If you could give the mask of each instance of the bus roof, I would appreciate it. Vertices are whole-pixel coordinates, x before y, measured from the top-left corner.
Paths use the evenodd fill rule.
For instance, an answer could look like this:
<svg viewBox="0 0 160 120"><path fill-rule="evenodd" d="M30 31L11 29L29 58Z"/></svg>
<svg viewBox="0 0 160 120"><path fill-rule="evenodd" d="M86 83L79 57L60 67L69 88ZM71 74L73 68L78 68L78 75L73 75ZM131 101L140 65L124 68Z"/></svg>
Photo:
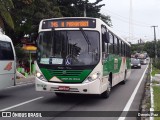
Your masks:
<svg viewBox="0 0 160 120"><path fill-rule="evenodd" d="M97 19L99 18L87 17L60 17L58 18L53 18L47 19L43 19L40 21L50 20L63 19L81 19L79 18L88 19Z"/></svg>
<svg viewBox="0 0 160 120"><path fill-rule="evenodd" d="M0 33L0 41L3 41L12 42L10 38L11 37L7 37L9 36L2 34L4 33Z"/></svg>
<svg viewBox="0 0 160 120"><path fill-rule="evenodd" d="M42 25L43 20L44 21L55 20L60 20L67 19L65 20L70 19L82 19L80 18L85 19L91 19L101 22L99 23L103 23L111 33L113 33L116 37L120 39L124 42L130 46L131 46L130 43L129 44L127 40L126 40L115 32L115 31L104 22L100 19L99 18L87 17L61 17L59 18L55 18L45 19L41 20L40 25ZM43 26L39 26L39 29L41 29L41 27Z"/></svg>

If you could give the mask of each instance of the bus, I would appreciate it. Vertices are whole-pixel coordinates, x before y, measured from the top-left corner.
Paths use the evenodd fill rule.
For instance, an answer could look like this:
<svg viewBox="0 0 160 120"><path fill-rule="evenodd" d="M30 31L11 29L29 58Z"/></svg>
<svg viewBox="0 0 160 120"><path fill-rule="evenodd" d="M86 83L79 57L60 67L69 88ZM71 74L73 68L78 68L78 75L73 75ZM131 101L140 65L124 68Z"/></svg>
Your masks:
<svg viewBox="0 0 160 120"><path fill-rule="evenodd" d="M119 36L105 23L101 20L97 18L83 17L68 17L64 18L59 18L45 19L40 22L37 41L37 60L35 63L36 68L35 87L36 91L40 91L53 92L58 96L62 96L67 93L80 94L97 94L104 98L109 97L112 87L120 83L125 83L131 73L130 44L125 40Z"/></svg>
<svg viewBox="0 0 160 120"><path fill-rule="evenodd" d="M12 41L9 37L5 35L0 32L0 89L2 89L13 86L15 85L16 75L16 56L14 47Z"/></svg>

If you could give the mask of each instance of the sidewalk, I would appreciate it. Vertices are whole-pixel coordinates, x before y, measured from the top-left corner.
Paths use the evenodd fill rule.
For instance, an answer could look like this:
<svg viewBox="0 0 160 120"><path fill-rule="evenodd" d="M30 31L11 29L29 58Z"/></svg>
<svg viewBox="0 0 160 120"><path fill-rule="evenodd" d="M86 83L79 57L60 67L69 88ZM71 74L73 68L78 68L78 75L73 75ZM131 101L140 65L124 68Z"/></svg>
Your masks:
<svg viewBox="0 0 160 120"><path fill-rule="evenodd" d="M26 78L22 78L16 79L16 85L28 84L35 83L35 76L31 75L33 76L29 76Z"/></svg>

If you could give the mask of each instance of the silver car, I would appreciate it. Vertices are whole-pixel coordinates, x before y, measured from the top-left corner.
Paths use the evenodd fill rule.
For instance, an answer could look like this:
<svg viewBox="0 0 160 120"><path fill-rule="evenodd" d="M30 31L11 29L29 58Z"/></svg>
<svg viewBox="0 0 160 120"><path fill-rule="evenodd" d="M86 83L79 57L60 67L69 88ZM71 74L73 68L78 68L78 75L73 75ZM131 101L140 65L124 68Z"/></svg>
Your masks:
<svg viewBox="0 0 160 120"><path fill-rule="evenodd" d="M140 59L135 58L131 58L131 68L141 68L141 66Z"/></svg>

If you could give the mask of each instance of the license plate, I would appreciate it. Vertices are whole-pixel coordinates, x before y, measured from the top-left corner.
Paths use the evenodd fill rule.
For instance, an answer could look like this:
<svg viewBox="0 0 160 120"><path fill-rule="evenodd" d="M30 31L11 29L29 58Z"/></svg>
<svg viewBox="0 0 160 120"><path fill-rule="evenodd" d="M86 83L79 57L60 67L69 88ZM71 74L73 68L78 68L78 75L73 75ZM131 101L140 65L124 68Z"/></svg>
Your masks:
<svg viewBox="0 0 160 120"><path fill-rule="evenodd" d="M65 91L69 91L70 89L70 87L66 86L60 86L59 85L58 90Z"/></svg>

